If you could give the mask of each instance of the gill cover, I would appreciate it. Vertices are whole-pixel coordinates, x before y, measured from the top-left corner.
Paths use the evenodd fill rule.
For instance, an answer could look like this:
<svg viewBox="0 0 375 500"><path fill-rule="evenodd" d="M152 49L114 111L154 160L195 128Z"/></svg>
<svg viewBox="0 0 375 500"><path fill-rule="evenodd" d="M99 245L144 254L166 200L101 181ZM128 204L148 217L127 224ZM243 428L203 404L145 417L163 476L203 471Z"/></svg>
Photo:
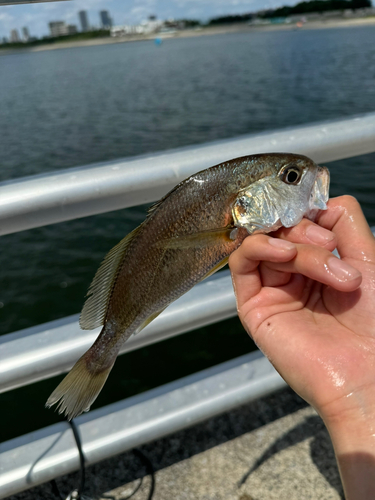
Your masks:
<svg viewBox="0 0 375 500"><path fill-rule="evenodd" d="M278 229L283 226L288 228L294 226L300 222L304 216L313 219L319 210L325 210L328 199L329 181L329 171L324 167L317 167L312 170L305 170L302 175L301 180L297 185L288 184L282 181L278 175L273 175L263 178L249 186L235 201L232 208L232 214L235 226L246 228L249 234L260 233L267 233Z"/></svg>

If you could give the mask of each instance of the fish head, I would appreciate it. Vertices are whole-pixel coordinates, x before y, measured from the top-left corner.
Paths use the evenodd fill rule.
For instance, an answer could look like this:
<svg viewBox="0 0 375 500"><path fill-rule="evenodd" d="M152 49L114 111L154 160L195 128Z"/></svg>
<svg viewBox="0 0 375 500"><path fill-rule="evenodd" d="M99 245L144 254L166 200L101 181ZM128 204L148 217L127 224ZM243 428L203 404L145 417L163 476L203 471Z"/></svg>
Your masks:
<svg viewBox="0 0 375 500"><path fill-rule="evenodd" d="M272 161L272 168L267 169L268 175L261 178L240 191L232 207L232 213L235 227L245 227L249 234L260 233L267 233L278 229L283 226L288 228L297 225L305 216L313 221L319 210L326 210L329 193L329 170L325 167L321 167L305 156L288 154L275 154L266 156L266 162Z"/></svg>

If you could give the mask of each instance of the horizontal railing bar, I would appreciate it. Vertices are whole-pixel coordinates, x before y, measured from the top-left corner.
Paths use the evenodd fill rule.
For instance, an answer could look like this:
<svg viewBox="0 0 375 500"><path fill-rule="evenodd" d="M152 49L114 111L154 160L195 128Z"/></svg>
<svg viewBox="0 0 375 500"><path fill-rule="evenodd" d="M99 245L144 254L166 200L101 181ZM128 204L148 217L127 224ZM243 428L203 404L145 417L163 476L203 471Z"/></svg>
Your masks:
<svg viewBox="0 0 375 500"><path fill-rule="evenodd" d="M0 183L0 235L106 212L154 201L162 196L177 183L196 172L235 157L264 152L291 152L304 154L311 157L318 163L331 161L368 153L375 151L375 112L363 115L327 122L290 128L278 131L246 136L149 155L81 167Z"/></svg>
<svg viewBox="0 0 375 500"><path fill-rule="evenodd" d="M7 5L25 4L32 3L40 3L51 2L62 1L60 0L0 0L0 6ZM64 0L66 1L68 0Z"/></svg>
<svg viewBox="0 0 375 500"><path fill-rule="evenodd" d="M81 438L86 465L92 464L195 424L284 387L285 383L269 362L260 352L256 351L144 393L88 413L75 419ZM63 422L0 444L0 499L79 469L78 451L71 431L67 423Z"/></svg>
<svg viewBox="0 0 375 500"><path fill-rule="evenodd" d="M60 374L69 370L78 359L92 344L100 331L100 328L90 331L81 330L78 323L78 314L69 317L6 335L0 336L0 393ZM236 315L236 304L229 271L224 271L199 284L192 290L171 305L140 334L132 337L125 343L120 353L128 352L165 339Z"/></svg>
<svg viewBox="0 0 375 500"><path fill-rule="evenodd" d="M5 335L0 336L0 393L4 392L48 378L68 371L74 363L91 345L101 329L89 331L81 330L78 323L79 314L65 318ZM171 305L138 335L130 338L120 350L120 354L126 353L209 324L221 321L236 315L236 303L229 271L222 271L199 284ZM375 236L375 226L371 228Z"/></svg>

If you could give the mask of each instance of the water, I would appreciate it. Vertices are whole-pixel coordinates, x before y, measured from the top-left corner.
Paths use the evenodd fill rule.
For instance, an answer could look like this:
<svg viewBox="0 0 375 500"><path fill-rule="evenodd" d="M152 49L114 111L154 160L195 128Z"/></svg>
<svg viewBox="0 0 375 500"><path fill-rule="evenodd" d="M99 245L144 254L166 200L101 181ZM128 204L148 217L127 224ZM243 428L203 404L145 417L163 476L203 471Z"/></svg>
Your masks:
<svg viewBox="0 0 375 500"><path fill-rule="evenodd" d="M155 151L258 131L366 112L375 106L375 27L338 30L301 31L226 35L164 41L161 47L156 47L152 41L3 56L0 60L0 135L2 143L0 180L142 153Z"/></svg>
<svg viewBox="0 0 375 500"><path fill-rule="evenodd" d="M152 41L31 53L0 56L0 180L9 179L96 162L310 122L338 118L375 110L375 27L221 35L165 41L158 47ZM79 312L88 286L104 254L145 217L145 206L31 230L2 237L0 257L0 335ZM122 357L97 404L102 405L243 353L253 347L235 319L171 341ZM375 224L374 188L375 184L375 153L331 164L332 180L331 195L352 194L359 199L370 223ZM11 405L12 410L2 420L8 429L13 427L14 415L22 413L21 404L40 408L55 383L55 379L0 396L0 404ZM52 412L35 413L35 422L17 422L18 433L51 422Z"/></svg>

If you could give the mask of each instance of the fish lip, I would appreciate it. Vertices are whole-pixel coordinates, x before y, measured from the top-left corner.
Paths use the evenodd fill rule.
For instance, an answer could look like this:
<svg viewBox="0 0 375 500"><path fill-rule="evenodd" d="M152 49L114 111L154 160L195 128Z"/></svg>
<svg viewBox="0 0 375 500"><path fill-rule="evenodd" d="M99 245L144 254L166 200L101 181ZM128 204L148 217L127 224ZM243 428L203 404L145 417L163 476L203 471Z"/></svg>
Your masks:
<svg viewBox="0 0 375 500"><path fill-rule="evenodd" d="M328 202L329 197L330 175L328 168L324 166L318 166L318 171L317 176L315 182L315 186L316 186L318 191L319 191L321 201L325 204ZM328 208L326 207L326 205L324 209Z"/></svg>
<svg viewBox="0 0 375 500"><path fill-rule="evenodd" d="M319 210L326 210L329 197L329 193L330 175L328 168L323 166L318 166L318 169L314 184L311 193L309 203L309 210L306 216L310 220L314 221L317 214Z"/></svg>

